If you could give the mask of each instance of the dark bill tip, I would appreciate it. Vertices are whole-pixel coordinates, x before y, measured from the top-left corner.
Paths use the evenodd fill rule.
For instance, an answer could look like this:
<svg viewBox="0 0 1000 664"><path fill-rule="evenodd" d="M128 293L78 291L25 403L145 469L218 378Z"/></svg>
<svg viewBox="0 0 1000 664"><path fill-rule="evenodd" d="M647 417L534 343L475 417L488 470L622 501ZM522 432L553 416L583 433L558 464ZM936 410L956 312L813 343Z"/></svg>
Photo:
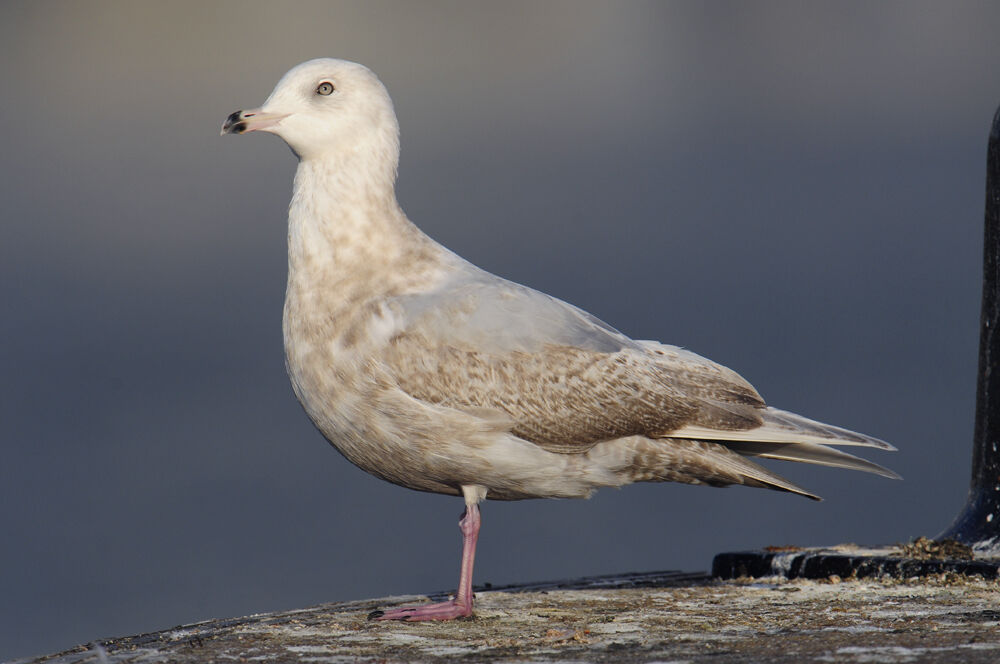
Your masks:
<svg viewBox="0 0 1000 664"><path fill-rule="evenodd" d="M244 117L243 111L236 111L229 115L222 126L221 134L240 134L246 131L247 127Z"/></svg>

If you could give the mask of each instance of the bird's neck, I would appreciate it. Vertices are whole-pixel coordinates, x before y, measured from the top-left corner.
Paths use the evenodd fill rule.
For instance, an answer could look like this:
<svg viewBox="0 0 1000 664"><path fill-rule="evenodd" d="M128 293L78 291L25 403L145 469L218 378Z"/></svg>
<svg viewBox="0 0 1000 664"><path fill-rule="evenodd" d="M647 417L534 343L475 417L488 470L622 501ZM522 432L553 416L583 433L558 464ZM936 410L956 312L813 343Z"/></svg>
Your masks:
<svg viewBox="0 0 1000 664"><path fill-rule="evenodd" d="M291 270L309 265L335 265L345 270L357 263L372 259L391 251L399 236L409 224L395 198L393 172L380 173L349 156L345 158L308 159L300 162L295 176L292 199L289 208L288 250Z"/></svg>
<svg viewBox="0 0 1000 664"><path fill-rule="evenodd" d="M289 212L288 246L289 264L289 284L296 282L302 287L338 291L345 297L354 288L389 292L401 266L413 271L421 264L431 262L441 249L408 220L396 200L394 188L395 168L372 169L370 160L356 159L349 155L338 159L304 160L298 165Z"/></svg>

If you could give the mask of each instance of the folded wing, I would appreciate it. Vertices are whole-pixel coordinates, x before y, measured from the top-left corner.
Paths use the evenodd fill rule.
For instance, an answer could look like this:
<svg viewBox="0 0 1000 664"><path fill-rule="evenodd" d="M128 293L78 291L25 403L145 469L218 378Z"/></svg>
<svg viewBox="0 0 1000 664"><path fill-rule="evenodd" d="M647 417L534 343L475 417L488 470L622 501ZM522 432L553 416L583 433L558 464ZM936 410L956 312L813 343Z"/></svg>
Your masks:
<svg viewBox="0 0 1000 664"><path fill-rule="evenodd" d="M890 470L825 445L850 445L894 449L883 441L766 406L753 387L735 372L688 351L650 341L634 341L584 311L552 297L477 270L469 270L429 293L397 298L391 305L403 323L382 360L401 388L412 396L430 403L476 412L491 412L510 421L513 434L557 453L583 453L601 442L638 434L652 439L708 441L744 457L764 457L848 468L896 477Z"/></svg>

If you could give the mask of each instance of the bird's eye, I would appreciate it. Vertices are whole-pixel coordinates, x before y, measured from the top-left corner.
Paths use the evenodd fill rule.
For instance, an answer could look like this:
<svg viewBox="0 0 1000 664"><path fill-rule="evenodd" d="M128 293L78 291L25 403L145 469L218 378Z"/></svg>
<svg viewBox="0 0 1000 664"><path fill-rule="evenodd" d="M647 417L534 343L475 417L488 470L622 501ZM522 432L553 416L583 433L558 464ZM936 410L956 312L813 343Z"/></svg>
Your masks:
<svg viewBox="0 0 1000 664"><path fill-rule="evenodd" d="M333 84L329 81L325 81L320 83L315 92L320 95L327 96L331 94L335 89Z"/></svg>

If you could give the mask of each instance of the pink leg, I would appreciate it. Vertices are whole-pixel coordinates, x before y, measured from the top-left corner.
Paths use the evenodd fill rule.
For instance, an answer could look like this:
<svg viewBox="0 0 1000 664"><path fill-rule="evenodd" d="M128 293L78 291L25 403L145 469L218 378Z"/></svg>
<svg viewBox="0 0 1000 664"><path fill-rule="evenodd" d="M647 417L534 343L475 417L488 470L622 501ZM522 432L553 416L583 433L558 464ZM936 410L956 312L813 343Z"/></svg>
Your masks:
<svg viewBox="0 0 1000 664"><path fill-rule="evenodd" d="M473 606L472 577L476 545L481 523L480 511L477 504L468 505L459 523L463 538L463 550L459 586L455 598L444 602L405 607L383 611L374 611L369 615L369 619L384 620L422 621L433 620L447 620L471 615Z"/></svg>

